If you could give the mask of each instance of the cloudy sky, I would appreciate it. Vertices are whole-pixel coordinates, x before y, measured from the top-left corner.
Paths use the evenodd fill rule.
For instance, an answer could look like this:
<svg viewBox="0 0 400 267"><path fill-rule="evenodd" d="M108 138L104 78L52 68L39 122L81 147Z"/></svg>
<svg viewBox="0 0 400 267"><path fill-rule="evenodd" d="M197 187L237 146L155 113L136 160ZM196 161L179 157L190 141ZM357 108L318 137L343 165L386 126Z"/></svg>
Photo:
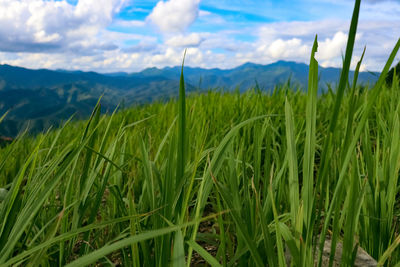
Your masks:
<svg viewBox="0 0 400 267"><path fill-rule="evenodd" d="M348 30L354 4L352 0L156 0L0 0L0 63L33 68L92 70L102 72L114 72L119 71L134 72L149 67L175 66L181 63L184 49L187 48L186 65L208 68L232 68L247 62L267 64L280 60L287 60L307 63L315 34L318 34L319 48L317 55L320 65L339 67L346 43ZM400 35L400 0L363 0L361 10L354 60L358 59L365 45L367 50L362 70L380 71Z"/></svg>

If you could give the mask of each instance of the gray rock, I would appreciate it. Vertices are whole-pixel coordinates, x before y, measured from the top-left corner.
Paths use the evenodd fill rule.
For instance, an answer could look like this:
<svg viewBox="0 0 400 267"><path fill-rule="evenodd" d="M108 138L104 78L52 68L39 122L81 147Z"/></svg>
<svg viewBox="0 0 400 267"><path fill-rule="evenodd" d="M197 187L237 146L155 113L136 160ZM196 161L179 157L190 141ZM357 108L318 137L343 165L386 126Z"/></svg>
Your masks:
<svg viewBox="0 0 400 267"><path fill-rule="evenodd" d="M377 266L377 261L368 254L365 250L358 246L358 249L354 266L359 267L373 267ZM331 241L327 236L327 240L326 238L322 258L322 266L329 266L329 262L331 247ZM334 259L333 266L340 266L343 250L343 246L342 242L337 242L335 255ZM291 261L291 257L290 252L288 248L286 248L285 255L287 265L290 266ZM314 266L317 266L318 260L318 254L317 252L314 261Z"/></svg>

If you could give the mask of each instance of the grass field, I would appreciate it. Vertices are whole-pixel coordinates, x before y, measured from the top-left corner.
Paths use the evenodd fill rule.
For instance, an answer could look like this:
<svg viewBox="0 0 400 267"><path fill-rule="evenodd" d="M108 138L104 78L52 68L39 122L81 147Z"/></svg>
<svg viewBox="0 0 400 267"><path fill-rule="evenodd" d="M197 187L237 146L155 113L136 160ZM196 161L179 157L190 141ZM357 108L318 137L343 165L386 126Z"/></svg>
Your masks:
<svg viewBox="0 0 400 267"><path fill-rule="evenodd" d="M400 151L400 89L395 81L391 87L385 85L385 78L400 46L400 39L390 56L378 82L368 88L357 86L355 81L347 80L355 38L360 1L356 1L341 78L334 90L318 95L318 64L314 57L317 50L317 37L311 54L308 91L304 92L288 84L277 87L270 95L255 89L243 94L211 91L206 94L195 94L185 97L184 83L182 74L179 100L163 103L155 103L123 110L107 116L100 115L100 105L96 106L89 121L67 123L64 127L33 137L22 135L0 151L0 266L22 265L31 266L74 266L119 264L125 266L186 266L204 261L212 266L286 266L284 252L289 249L294 266L313 266L314 256L321 266L321 248L327 235L334 243L343 242L342 266L354 266L356 247L361 246L383 266L400 266L400 189L399 185Z"/></svg>

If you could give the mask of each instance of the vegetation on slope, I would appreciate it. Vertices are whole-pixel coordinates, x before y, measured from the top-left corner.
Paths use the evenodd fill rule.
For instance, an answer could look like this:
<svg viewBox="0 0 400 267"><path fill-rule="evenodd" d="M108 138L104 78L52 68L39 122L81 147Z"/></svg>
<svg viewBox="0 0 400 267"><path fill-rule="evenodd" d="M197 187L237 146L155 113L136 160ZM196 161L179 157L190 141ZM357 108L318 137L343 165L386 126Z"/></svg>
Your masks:
<svg viewBox="0 0 400 267"><path fill-rule="evenodd" d="M165 100L178 95L177 87L179 86L179 67L158 69L152 68L136 73L129 74L125 73L103 74L77 71L73 72L42 70L33 70L5 65L0 65L0 113L11 111L0 126L0 135L11 137L15 137L19 132L28 127L30 132L34 134L46 130L53 125L57 126L74 114L74 119L87 119L99 97L103 94L102 103L103 110L113 110L121 101L127 106L138 103L142 104L161 99ZM303 63L279 61L268 65L261 65L248 63L230 70L194 68L185 68L186 91L206 91L211 88L223 88L228 91L237 88L244 91L252 87L257 83L262 89L269 90L276 84L283 84L290 78L294 85L305 88L307 84L308 66ZM336 83L340 74L340 68L319 68L321 90L327 88L326 84ZM358 79L362 84L374 83L380 73L361 72ZM355 73L351 71L349 75L351 81Z"/></svg>

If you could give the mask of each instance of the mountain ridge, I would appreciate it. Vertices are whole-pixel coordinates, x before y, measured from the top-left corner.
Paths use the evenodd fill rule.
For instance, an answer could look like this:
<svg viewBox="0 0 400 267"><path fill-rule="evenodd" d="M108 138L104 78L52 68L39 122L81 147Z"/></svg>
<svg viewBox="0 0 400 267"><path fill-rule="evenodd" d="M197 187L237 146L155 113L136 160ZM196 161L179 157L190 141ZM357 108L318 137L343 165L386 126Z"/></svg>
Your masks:
<svg viewBox="0 0 400 267"><path fill-rule="evenodd" d="M57 125L62 121L67 119L73 114L79 119L88 117L99 97L103 95L102 106L105 110L112 110L122 101L126 106L177 97L181 66L158 68L148 68L139 72L127 73L123 72L103 74L91 71L79 71L39 69L35 70L5 64L0 66L0 114L10 111L6 118L0 125L0 135L9 136L15 136L29 124L32 132L42 131L53 125ZM221 69L217 68L207 69L196 67L184 67L184 72L187 91L204 91L217 88L227 90L232 90L239 88L242 92L257 85L263 90L270 91L277 85L286 83L288 79L299 88L306 88L308 77L308 64L285 61L278 61L268 65L257 64L248 62L231 69ZM319 67L321 91L326 89L326 84L338 82L341 69ZM372 83L376 81L379 73L373 73L361 72L358 79L360 83ZM350 72L350 81L355 72Z"/></svg>

